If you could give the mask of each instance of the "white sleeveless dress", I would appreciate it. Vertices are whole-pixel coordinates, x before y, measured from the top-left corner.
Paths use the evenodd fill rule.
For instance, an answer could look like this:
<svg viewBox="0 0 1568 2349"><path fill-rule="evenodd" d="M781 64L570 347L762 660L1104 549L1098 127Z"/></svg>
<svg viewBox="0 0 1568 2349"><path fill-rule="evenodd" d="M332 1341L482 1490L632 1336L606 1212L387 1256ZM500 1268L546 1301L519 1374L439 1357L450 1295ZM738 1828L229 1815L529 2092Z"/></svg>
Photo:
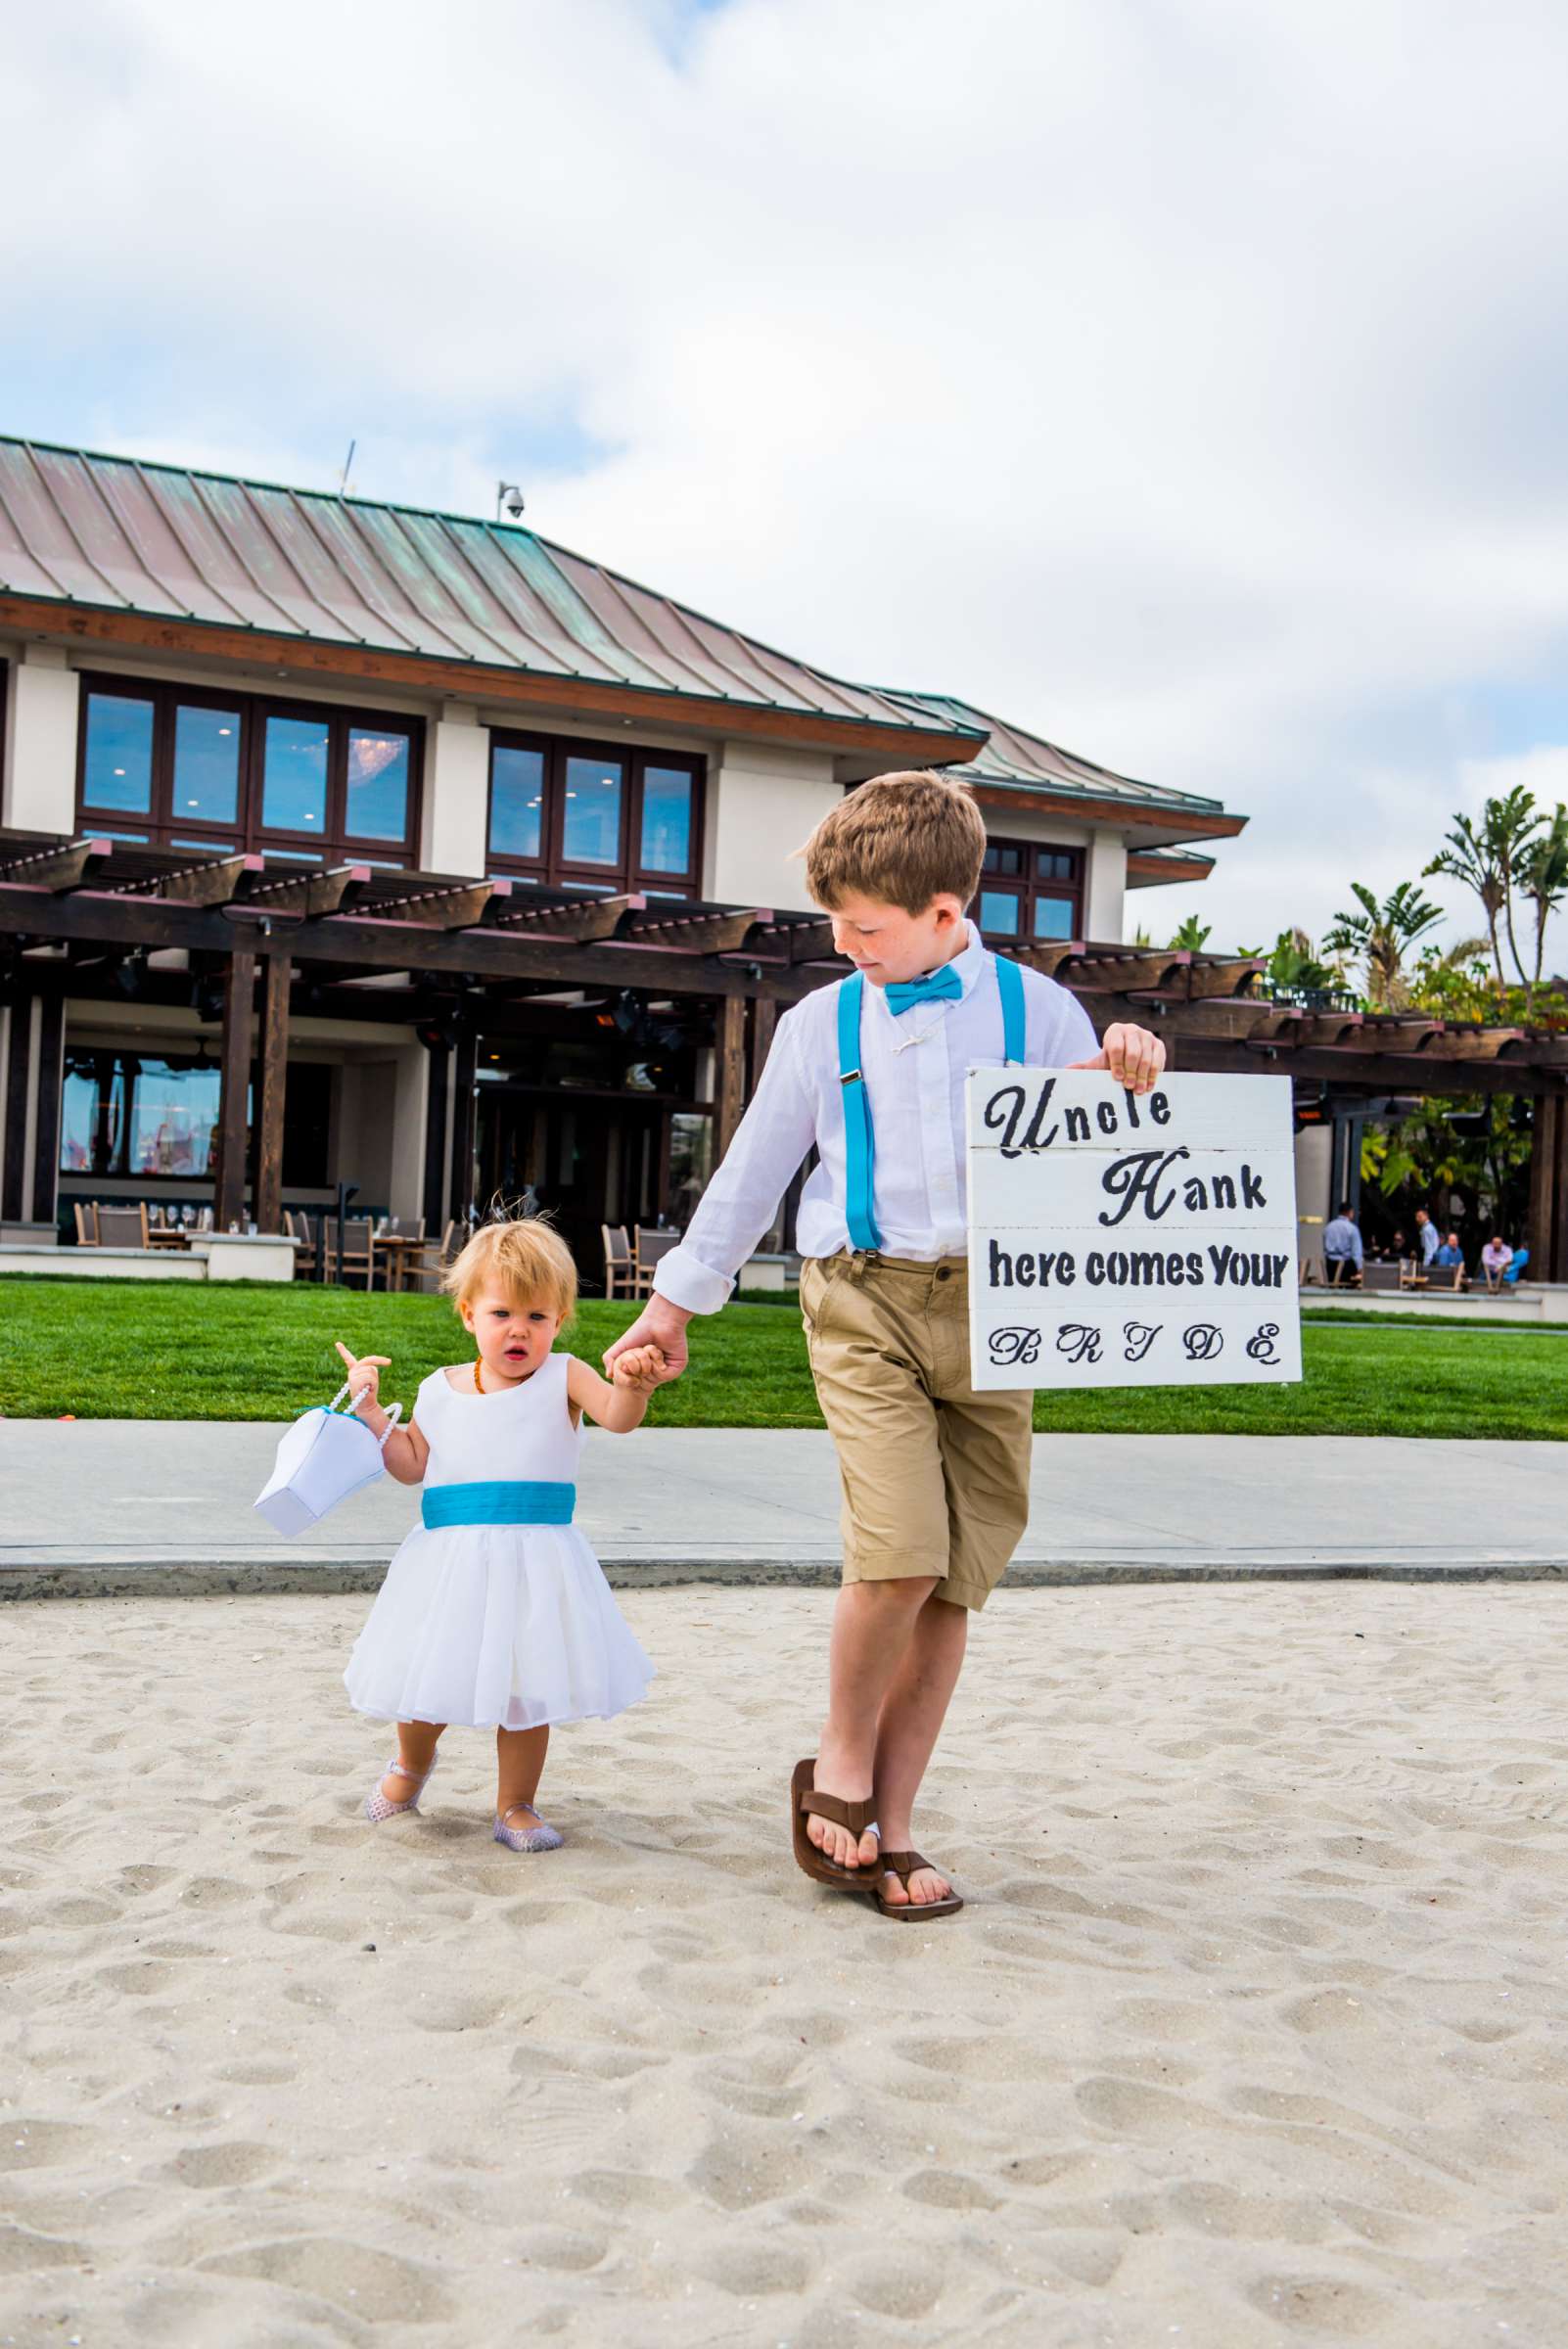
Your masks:
<svg viewBox="0 0 1568 2349"><path fill-rule="evenodd" d="M484 1524L417 1526L397 1549L343 1677L353 1708L381 1719L526 1728L583 1718L610 1718L645 1695L653 1668L618 1608L601 1567L576 1524ZM431 1447L424 1488L517 1481L576 1485L583 1429L571 1423L567 1390L569 1356L553 1353L528 1380L508 1391L476 1395L454 1389L440 1369L422 1382L412 1417Z"/></svg>

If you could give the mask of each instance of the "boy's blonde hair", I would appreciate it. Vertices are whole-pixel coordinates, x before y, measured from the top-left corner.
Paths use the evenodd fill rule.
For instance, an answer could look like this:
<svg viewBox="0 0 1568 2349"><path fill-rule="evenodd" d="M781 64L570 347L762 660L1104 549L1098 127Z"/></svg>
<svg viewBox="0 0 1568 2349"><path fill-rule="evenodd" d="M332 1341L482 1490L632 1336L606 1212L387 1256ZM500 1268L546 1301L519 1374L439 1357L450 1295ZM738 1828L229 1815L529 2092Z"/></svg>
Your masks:
<svg viewBox="0 0 1568 2349"><path fill-rule="evenodd" d="M853 789L818 825L804 848L807 881L812 898L827 910L836 910L848 895L861 895L917 915L925 912L938 895L952 894L966 908L978 890L987 843L984 821L966 784L928 770L890 772Z"/></svg>
<svg viewBox="0 0 1568 2349"><path fill-rule="evenodd" d="M570 1250L559 1234L540 1217L490 1222L479 1227L442 1277L441 1286L459 1313L488 1286L525 1305L544 1304L567 1319L574 1313L577 1291L577 1271Z"/></svg>

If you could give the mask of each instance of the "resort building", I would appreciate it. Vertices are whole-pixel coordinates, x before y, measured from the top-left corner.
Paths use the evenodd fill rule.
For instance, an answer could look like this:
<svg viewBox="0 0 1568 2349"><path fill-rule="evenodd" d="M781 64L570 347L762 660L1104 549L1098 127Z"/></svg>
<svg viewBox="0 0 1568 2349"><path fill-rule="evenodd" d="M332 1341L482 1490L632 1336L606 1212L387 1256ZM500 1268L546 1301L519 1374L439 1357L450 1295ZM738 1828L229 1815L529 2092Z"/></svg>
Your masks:
<svg viewBox="0 0 1568 2349"><path fill-rule="evenodd" d="M756 1080L778 1007L838 973L794 852L845 791L888 768L937 764L970 777L993 840L975 914L990 941L1078 980L1113 968L1119 988L1157 979L1122 952L1130 893L1205 877L1214 846L1245 823L1215 801L1129 780L950 696L848 682L519 528L10 439L0 442L0 890L14 908L0 937L0 1217L68 1233L79 1199L215 1203L221 1227L324 1204L352 1182L355 1209L441 1222L528 1186L554 1211L591 1274L602 1225L684 1220ZM1232 992L1239 966L1223 965L1209 991Z"/></svg>

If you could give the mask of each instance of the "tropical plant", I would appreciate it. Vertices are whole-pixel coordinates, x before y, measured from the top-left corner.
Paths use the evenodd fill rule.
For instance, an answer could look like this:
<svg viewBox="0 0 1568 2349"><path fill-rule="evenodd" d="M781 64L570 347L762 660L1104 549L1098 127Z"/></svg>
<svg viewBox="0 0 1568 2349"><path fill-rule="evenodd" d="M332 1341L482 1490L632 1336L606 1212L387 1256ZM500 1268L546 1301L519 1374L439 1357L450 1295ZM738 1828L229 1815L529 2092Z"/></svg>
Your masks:
<svg viewBox="0 0 1568 2349"><path fill-rule="evenodd" d="M1473 1237L1485 1220L1516 1232L1522 1227L1528 1188L1524 1175L1531 1157L1532 1132L1519 1104L1509 1097L1493 1097L1487 1101L1430 1097L1406 1117L1386 1127L1363 1128L1361 1177L1388 1198L1408 1185L1414 1203L1440 1209L1445 1221L1451 1210L1451 1194L1457 1193L1464 1203L1464 1221Z"/></svg>
<svg viewBox="0 0 1568 2349"><path fill-rule="evenodd" d="M1458 880L1473 891L1482 904L1487 923L1487 933L1499 986L1504 983L1499 927L1506 893L1493 829L1485 817L1479 833L1468 815L1460 813L1454 815L1444 846L1423 870L1422 878L1440 875ZM1497 804L1488 802L1488 812Z"/></svg>
<svg viewBox="0 0 1568 2349"><path fill-rule="evenodd" d="M1535 936L1532 971L1526 983L1526 1018L1533 1018L1544 968L1546 930L1550 915L1568 900L1568 806L1559 803L1545 829L1532 839L1519 865L1521 892L1532 901L1535 913Z"/></svg>
<svg viewBox="0 0 1568 2349"><path fill-rule="evenodd" d="M1442 908L1423 897L1416 882L1402 881L1381 903L1366 885L1354 881L1350 886L1360 910L1339 912L1324 939L1325 951L1360 959L1368 1008L1377 1011L1404 1009L1411 999L1404 959L1414 944L1444 918Z"/></svg>
<svg viewBox="0 0 1568 2349"><path fill-rule="evenodd" d="M1170 941L1170 949L1201 952L1212 931L1212 925L1201 924L1196 914L1185 917Z"/></svg>
<svg viewBox="0 0 1568 2349"><path fill-rule="evenodd" d="M1528 1019L1544 967L1545 932L1550 915L1568 898L1568 810L1560 805L1550 817L1525 786L1516 784L1506 795L1487 800L1478 824L1463 814L1455 815L1442 850L1424 870L1423 878L1439 873L1460 880L1478 896L1485 913L1498 990L1507 986L1502 957L1502 938L1506 940L1519 984L1526 990ZM1529 898L1535 908L1534 953L1528 970L1519 947L1515 914L1518 897Z"/></svg>

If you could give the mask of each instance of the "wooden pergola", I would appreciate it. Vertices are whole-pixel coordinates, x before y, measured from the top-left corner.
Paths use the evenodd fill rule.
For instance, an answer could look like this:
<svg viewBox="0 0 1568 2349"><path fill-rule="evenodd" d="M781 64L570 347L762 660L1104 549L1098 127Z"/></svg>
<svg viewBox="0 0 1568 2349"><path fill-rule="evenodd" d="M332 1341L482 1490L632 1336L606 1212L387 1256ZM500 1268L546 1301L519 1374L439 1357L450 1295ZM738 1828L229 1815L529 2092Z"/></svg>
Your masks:
<svg viewBox="0 0 1568 2349"><path fill-rule="evenodd" d="M13 1004L35 997L42 1007L33 1066L29 1022L11 1022L0 1214L57 1196L65 1004L126 959L180 951L222 991L214 1209L220 1226L240 1219L245 1203L253 1015L260 1008L254 1211L259 1228L280 1228L285 1081L292 1001L308 988L312 1006L362 1021L416 1021L443 1002L454 1007L451 1071L433 1056L426 1191L473 1163L476 1040L529 1016L530 993L608 989L713 1005L715 1151L726 1148L765 1060L779 1010L842 975L828 922L811 914L595 894L352 864L311 869L252 855L203 855L111 841L0 830L0 981ZM1133 1018L1164 1035L1173 1066L1221 1073L1272 1072L1358 1094L1524 1095L1536 1102L1529 1242L1536 1276L1568 1280L1568 1035L1279 1005L1255 993L1256 960L1065 941L1006 947L1014 957L1070 987L1098 1029Z"/></svg>

